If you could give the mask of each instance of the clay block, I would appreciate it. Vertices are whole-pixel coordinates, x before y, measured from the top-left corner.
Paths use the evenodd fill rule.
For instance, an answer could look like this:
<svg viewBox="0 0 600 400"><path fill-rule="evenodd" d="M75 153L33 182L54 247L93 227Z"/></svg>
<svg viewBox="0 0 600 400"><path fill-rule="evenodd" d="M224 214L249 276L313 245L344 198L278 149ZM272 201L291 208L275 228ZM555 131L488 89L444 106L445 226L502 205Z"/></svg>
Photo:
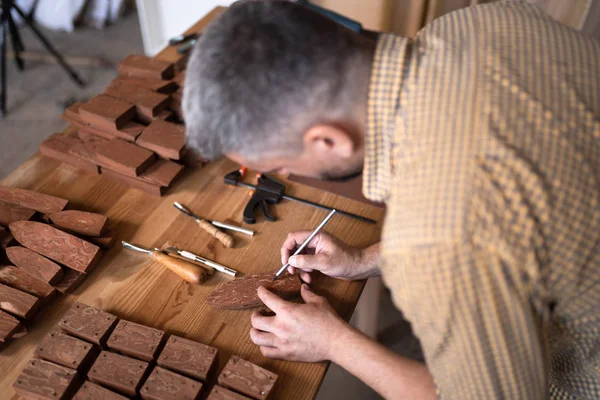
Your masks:
<svg viewBox="0 0 600 400"><path fill-rule="evenodd" d="M69 164L94 174L98 174L98 167L92 162L82 157L78 154L74 153L74 149L79 145L79 141L77 138L57 133L52 135L40 145L40 152L43 156L62 162Z"/></svg>
<svg viewBox="0 0 600 400"><path fill-rule="evenodd" d="M156 196L161 196L167 188L146 182L139 179L134 178L117 173L112 171L108 169L101 168L101 174L109 179L116 181L123 184L137 189Z"/></svg>
<svg viewBox="0 0 600 400"><path fill-rule="evenodd" d="M168 94L175 92L179 87L178 83L174 80L150 79L146 79L140 78L119 76L113 81L124 81L128 83L148 89L159 93Z"/></svg>
<svg viewBox="0 0 600 400"><path fill-rule="evenodd" d="M82 120L91 125L104 130L117 130L123 128L135 115L135 108L131 102L126 101L102 94L94 97L84 104L79 109L79 115Z"/></svg>
<svg viewBox="0 0 600 400"><path fill-rule="evenodd" d="M54 294L55 290L50 284L37 278L21 269L13 266L3 265L5 266L0 266L0 283L4 284L13 288L32 295L39 298L46 298Z"/></svg>
<svg viewBox="0 0 600 400"><path fill-rule="evenodd" d="M67 200L53 196L43 194L28 190L17 188L4 186L0 186L0 199L5 202L18 205L27 208L43 213L48 213L48 214L61 211L65 208L68 202Z"/></svg>
<svg viewBox="0 0 600 400"><path fill-rule="evenodd" d="M149 118L156 116L159 112L167 107L169 103L169 96L161 93L157 93L142 87L137 86L123 81L117 81L112 83L105 89L104 93L115 98L134 104L137 115Z"/></svg>
<svg viewBox="0 0 600 400"><path fill-rule="evenodd" d="M155 120L147 126L135 142L139 145L155 152L164 158L168 158L176 160L180 159L182 153L185 146L185 131L182 126L168 122L159 120Z"/></svg>
<svg viewBox="0 0 600 400"><path fill-rule="evenodd" d="M84 273L92 270L99 260L101 256L101 251L99 247L72 235L50 226L42 223L29 221L13 222L9 227L12 234L19 243L28 248L68 267Z"/></svg>
<svg viewBox="0 0 600 400"><path fill-rule="evenodd" d="M243 309L257 307L263 304L257 294L258 287L263 286L284 299L291 299L299 295L301 284L298 275L285 275L273 281L275 272L266 274L253 275L235 279L216 289L206 298L206 302L212 306L217 308L230 309Z"/></svg>
<svg viewBox="0 0 600 400"><path fill-rule="evenodd" d="M57 331L49 334L41 345L35 350L35 357L72 369L74 369L85 374L86 369L90 366L97 353L96 350L92 344Z"/></svg>
<svg viewBox="0 0 600 400"><path fill-rule="evenodd" d="M126 140L130 142L135 142L137 138L142 132L145 126L136 122L130 121L124 127L119 130L112 131L111 133L116 137Z"/></svg>
<svg viewBox="0 0 600 400"><path fill-rule="evenodd" d="M218 378L218 383L227 388L231 389L258 400L263 400L267 398L277 380L278 375L236 356L232 356L221 373Z"/></svg>
<svg viewBox="0 0 600 400"><path fill-rule="evenodd" d="M209 396L208 395L207 400L248 400L249 398L240 394L236 393L218 385L215 385Z"/></svg>
<svg viewBox="0 0 600 400"><path fill-rule="evenodd" d="M28 319L33 316L39 305L39 299L29 294L5 285L0 284L0 309L23 319Z"/></svg>
<svg viewBox="0 0 600 400"><path fill-rule="evenodd" d="M107 168L124 175L135 177L144 172L155 161L155 155L150 151L123 140L119 139L113 139L98 149L97 158L102 163L103 169Z"/></svg>
<svg viewBox="0 0 600 400"><path fill-rule="evenodd" d="M37 278L52 285L59 282L63 279L63 270L59 265L29 249L19 246L12 246L5 249L7 256L14 265Z"/></svg>
<svg viewBox="0 0 600 400"><path fill-rule="evenodd" d="M107 341L108 348L115 350L123 354L146 361L152 361L157 354L164 337L164 332L157 329L124 320L120 320Z"/></svg>
<svg viewBox="0 0 600 400"><path fill-rule="evenodd" d="M7 226L12 222L27 220L31 219L36 212L33 210L16 205L7 203L0 201L0 225Z"/></svg>
<svg viewBox="0 0 600 400"><path fill-rule="evenodd" d="M58 213L52 214L50 216L51 221L55 224L71 231L75 233L87 236L98 237L104 234L109 219L103 215L95 213L73 210L66 210Z"/></svg>
<svg viewBox="0 0 600 400"><path fill-rule="evenodd" d="M207 381L211 373L216 366L218 349L198 342L172 335L167 342L165 346L157 359L157 364L163 367L167 368L195 379Z"/></svg>
<svg viewBox="0 0 600 400"><path fill-rule="evenodd" d="M174 65L171 63L157 59L139 55L129 55L119 63L119 75L148 79L172 79L174 76Z"/></svg>
<svg viewBox="0 0 600 400"><path fill-rule="evenodd" d="M37 359L34 359L29 361L26 367L17 378L13 386L17 394L26 398L43 399L70 399L80 382L78 373L74 370L45 361Z"/></svg>
<svg viewBox="0 0 600 400"><path fill-rule="evenodd" d="M126 400L127 398L91 382L86 381L79 390L74 397L73 400Z"/></svg>
<svg viewBox="0 0 600 400"><path fill-rule="evenodd" d="M170 186L172 182L176 179L183 169L183 165L169 160L159 159L137 178L150 184L160 186Z"/></svg>
<svg viewBox="0 0 600 400"><path fill-rule="evenodd" d="M97 152L99 147L105 145L109 140L80 129L78 132L79 141L68 150L70 154L82 160L94 165L101 165L97 158Z"/></svg>
<svg viewBox="0 0 600 400"><path fill-rule="evenodd" d="M200 394L203 385L191 379L167 370L157 366L152 372L141 389L141 395L144 400L194 400L198 398Z"/></svg>
<svg viewBox="0 0 600 400"><path fill-rule="evenodd" d="M100 237L92 237L88 240L95 244L104 249L108 249L112 248L116 241L117 235L116 237L116 232L114 230L108 229L104 236Z"/></svg>
<svg viewBox="0 0 600 400"><path fill-rule="evenodd" d="M132 396L136 395L149 364L143 361L136 360L128 357L105 351L103 350L92 366L88 374L89 380L114 390L120 393Z"/></svg>
<svg viewBox="0 0 600 400"><path fill-rule="evenodd" d="M151 123L152 121L156 120L171 121L176 120L176 118L175 114L171 111L167 109L163 109L165 110L160 111L156 116L150 117L140 114L138 114L138 119L143 123L147 125Z"/></svg>
<svg viewBox="0 0 600 400"><path fill-rule="evenodd" d="M9 314L3 311L0 311L0 342L6 342L19 330L20 326L20 322L16 318Z"/></svg>
<svg viewBox="0 0 600 400"><path fill-rule="evenodd" d="M67 268L61 281L54 285L55 289L64 294L73 292L82 282L86 275L85 273L80 272Z"/></svg>
<svg viewBox="0 0 600 400"><path fill-rule="evenodd" d="M63 113L63 117L65 118L72 119L80 119L79 112L80 107L85 103L81 101L78 101L67 107Z"/></svg>
<svg viewBox="0 0 600 400"><path fill-rule="evenodd" d="M80 303L75 303L60 321L58 326L65 332L79 338L98 345L103 345L117 322L117 318L111 314L96 308Z"/></svg>

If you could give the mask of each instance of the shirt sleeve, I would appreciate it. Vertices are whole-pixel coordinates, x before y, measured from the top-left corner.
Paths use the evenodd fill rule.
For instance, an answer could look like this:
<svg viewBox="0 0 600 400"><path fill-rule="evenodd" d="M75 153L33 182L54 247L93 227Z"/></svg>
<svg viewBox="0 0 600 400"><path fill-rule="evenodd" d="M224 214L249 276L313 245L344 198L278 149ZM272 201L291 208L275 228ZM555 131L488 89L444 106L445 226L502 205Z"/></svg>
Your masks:
<svg viewBox="0 0 600 400"><path fill-rule="evenodd" d="M543 399L547 397L548 366L543 322L532 295L532 284L518 271L522 269L512 263L491 246L485 249L470 243L448 243L425 246L397 253L388 266L386 281L392 290L396 302L413 325L413 329L421 341L428 367L435 380L439 397L445 399Z"/></svg>

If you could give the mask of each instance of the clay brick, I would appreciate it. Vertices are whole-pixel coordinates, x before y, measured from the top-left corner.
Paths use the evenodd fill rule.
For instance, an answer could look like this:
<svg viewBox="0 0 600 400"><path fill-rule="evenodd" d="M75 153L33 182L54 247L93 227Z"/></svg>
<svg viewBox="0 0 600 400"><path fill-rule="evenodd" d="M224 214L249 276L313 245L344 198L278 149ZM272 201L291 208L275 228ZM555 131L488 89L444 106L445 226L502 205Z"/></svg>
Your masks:
<svg viewBox="0 0 600 400"><path fill-rule="evenodd" d="M79 390L76 394L73 400L126 400L127 398L91 382L86 381Z"/></svg>
<svg viewBox="0 0 600 400"><path fill-rule="evenodd" d="M34 359L29 361L26 367L17 378L13 385L17 394L26 398L43 399L70 399L80 382L77 371L42 360Z"/></svg>
<svg viewBox="0 0 600 400"><path fill-rule="evenodd" d="M172 335L166 343L157 360L157 364L163 367L167 368L195 379L206 381L209 380L210 376L217 364L217 357L218 349L198 342Z"/></svg>
<svg viewBox="0 0 600 400"><path fill-rule="evenodd" d="M147 117L143 115L138 115L138 119L142 122L147 125L151 123L152 121L157 120L168 121L172 121L176 118L175 114L171 111L167 109L165 109L161 111L155 116L151 117Z"/></svg>
<svg viewBox="0 0 600 400"><path fill-rule="evenodd" d="M112 83L105 89L104 93L115 98L134 104L139 119L140 115L150 119L155 116L161 111L167 107L169 103L169 96L161 93L157 93L145 88L128 83L125 81L117 81Z"/></svg>
<svg viewBox="0 0 600 400"><path fill-rule="evenodd" d="M84 374L93 361L97 353L96 349L92 344L57 331L48 334L43 343L35 350L35 357L72 369L74 369Z"/></svg>
<svg viewBox="0 0 600 400"><path fill-rule="evenodd" d="M271 391L277 380L278 375L236 356L232 356L219 376L218 383L225 387L236 391L257 400L265 400Z"/></svg>
<svg viewBox="0 0 600 400"><path fill-rule="evenodd" d="M68 267L84 273L89 272L95 267L102 255L99 247L70 234L43 223L30 221L12 222L9 227L13 236L24 246L34 251Z"/></svg>
<svg viewBox="0 0 600 400"><path fill-rule="evenodd" d="M80 303L75 303L60 321L59 326L64 332L89 342L99 345L103 345L113 329L117 322L117 318L111 314L96 308Z"/></svg>
<svg viewBox="0 0 600 400"><path fill-rule="evenodd" d="M36 297L5 285L0 284L0 309L23 319L29 319L36 312L39 305L39 301Z"/></svg>
<svg viewBox="0 0 600 400"><path fill-rule="evenodd" d="M147 170L137 178L152 185L163 186L170 186L173 181L177 178L183 169L183 165L177 163L169 160L159 159L151 166Z"/></svg>
<svg viewBox="0 0 600 400"><path fill-rule="evenodd" d="M182 126L168 122L159 120L155 120L147 126L137 140L136 143L141 146L153 151L163 157L176 160L180 159L185 145L185 130Z"/></svg>
<svg viewBox="0 0 600 400"><path fill-rule="evenodd" d="M0 186L0 199L5 202L18 205L27 208L32 209L41 213L49 213L58 212L64 209L68 202L68 200L24 189L5 186Z"/></svg>
<svg viewBox="0 0 600 400"><path fill-rule="evenodd" d="M135 108L131 102L126 101L102 94L94 97L84 104L79 107L79 115L81 119L91 125L101 129L110 131L120 129L135 116Z"/></svg>
<svg viewBox="0 0 600 400"><path fill-rule="evenodd" d="M149 362L153 360L158 352L163 340L165 336L164 332L157 329L124 320L120 320L107 341L108 348L115 350L123 354Z"/></svg>
<svg viewBox="0 0 600 400"><path fill-rule="evenodd" d="M81 143L78 139L72 136L56 133L47 138L40 146L40 152L43 156L72 165L83 170L94 174L98 174L98 167L93 163L81 157L72 150Z"/></svg>
<svg viewBox="0 0 600 400"><path fill-rule="evenodd" d="M249 398L240 394L236 393L218 385L215 385L209 396L208 395L207 400L249 400Z"/></svg>
<svg viewBox="0 0 600 400"><path fill-rule="evenodd" d="M148 79L172 79L174 76L174 66L172 63L161 60L140 55L129 55L119 63L119 75Z"/></svg>
<svg viewBox="0 0 600 400"><path fill-rule="evenodd" d="M55 294L55 289L49 284L39 279L19 268L7 265L4 265L0 267L0 283L4 284L13 288L32 295L38 298L44 299Z"/></svg>
<svg viewBox="0 0 600 400"><path fill-rule="evenodd" d="M203 385L191 379L167 370L157 366L152 372L143 386L140 391L141 395L144 400L194 400L198 398L200 394Z"/></svg>
<svg viewBox="0 0 600 400"><path fill-rule="evenodd" d="M19 330L20 326L20 322L16 318L9 314L3 311L0 311L0 343L6 342Z"/></svg>
<svg viewBox="0 0 600 400"><path fill-rule="evenodd" d="M29 249L19 246L13 246L6 248L7 256L12 263L26 272L39 279L52 285L59 282L63 279L63 270L59 265Z"/></svg>
<svg viewBox="0 0 600 400"><path fill-rule="evenodd" d="M113 139L98 149L97 158L102 163L103 169L107 168L124 175L132 177L138 176L150 167L155 159L155 155L150 151L133 144L120 139Z"/></svg>
<svg viewBox="0 0 600 400"><path fill-rule="evenodd" d="M82 211L72 210L66 210L50 215L51 220L54 224L80 235L98 237L103 235L107 227L108 219L106 216L100 214Z"/></svg>
<svg viewBox="0 0 600 400"><path fill-rule="evenodd" d="M67 268L61 281L54 285L55 289L64 294L73 292L82 282L86 275L86 274Z"/></svg>
<svg viewBox="0 0 600 400"><path fill-rule="evenodd" d="M145 182L139 179L129 177L112 171L107 169L101 168L101 175L109 179L116 181L125 185L145 192L155 196L162 196L166 188L162 186L158 186L147 182Z"/></svg>
<svg viewBox="0 0 600 400"><path fill-rule="evenodd" d="M141 384L142 380L148 368L149 364L143 361L136 360L128 357L106 351L102 351L92 366L88 374L89 380L93 382L130 396L135 396Z"/></svg>
<svg viewBox="0 0 600 400"><path fill-rule="evenodd" d="M116 130L111 132L115 137L120 138L126 140L133 143L142 132L144 128L144 125L138 123L133 121L129 121L121 130Z"/></svg>
<svg viewBox="0 0 600 400"><path fill-rule="evenodd" d="M178 83L174 80L150 79L146 79L140 78L119 76L113 81L122 81L154 91L159 93L168 94L175 92L179 87Z"/></svg>
<svg viewBox="0 0 600 400"><path fill-rule="evenodd" d="M18 221L29 220L35 215L35 211L27 208L12 204L4 202L0 200L0 225L7 226L12 222Z"/></svg>

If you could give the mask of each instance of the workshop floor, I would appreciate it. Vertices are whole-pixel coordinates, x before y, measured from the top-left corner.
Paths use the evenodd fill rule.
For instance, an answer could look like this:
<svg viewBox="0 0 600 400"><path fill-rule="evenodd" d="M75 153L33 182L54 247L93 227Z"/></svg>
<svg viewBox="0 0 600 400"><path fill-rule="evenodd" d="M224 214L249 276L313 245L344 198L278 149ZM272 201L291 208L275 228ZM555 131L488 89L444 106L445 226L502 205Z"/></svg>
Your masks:
<svg viewBox="0 0 600 400"><path fill-rule="evenodd" d="M62 130L67 124L60 119L63 109L63 103L71 98L85 99L100 92L116 75L115 67L88 67L79 65L74 67L89 85L82 89L76 86L58 65L31 61L26 63L26 71L19 72L12 61L8 59L8 115L0 123L0 179L3 178L37 151L40 143L51 134ZM55 46L64 56L100 58L114 66L125 56L132 53L144 53L137 15L130 14L116 24L103 30L86 28L78 29L72 34L44 31ZM397 352L410 356L419 357L420 352L418 342L410 333L410 327L394 307L389 296L385 294L381 305L379 341ZM323 383L317 399L322 400L336 399L361 400L380 399L378 395L360 381L337 366L332 364ZM45 52L42 46L28 29L21 29L22 36L27 52Z"/></svg>

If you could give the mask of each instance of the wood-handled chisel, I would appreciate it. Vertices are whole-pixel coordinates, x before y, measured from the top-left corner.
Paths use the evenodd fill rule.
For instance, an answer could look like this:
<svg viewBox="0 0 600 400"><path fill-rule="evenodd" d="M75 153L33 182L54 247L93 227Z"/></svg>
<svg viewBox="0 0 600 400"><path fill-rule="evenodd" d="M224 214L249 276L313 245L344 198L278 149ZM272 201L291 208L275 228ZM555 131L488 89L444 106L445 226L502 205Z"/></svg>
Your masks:
<svg viewBox="0 0 600 400"><path fill-rule="evenodd" d="M237 271L205 258L197 255L188 251L179 249L175 247L171 246L166 248L166 252L172 253L193 261L201 263L222 273L235 277L237 273Z"/></svg>

